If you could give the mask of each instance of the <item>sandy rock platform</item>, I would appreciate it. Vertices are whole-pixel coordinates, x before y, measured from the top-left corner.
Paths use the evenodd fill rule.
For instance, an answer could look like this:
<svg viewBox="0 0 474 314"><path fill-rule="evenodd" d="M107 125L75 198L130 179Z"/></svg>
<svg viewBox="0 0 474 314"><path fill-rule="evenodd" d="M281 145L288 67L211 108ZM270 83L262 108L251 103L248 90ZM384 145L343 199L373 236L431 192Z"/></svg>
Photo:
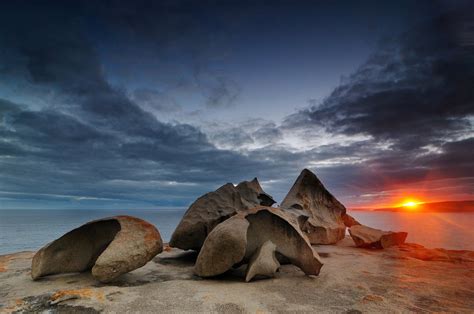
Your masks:
<svg viewBox="0 0 474 314"><path fill-rule="evenodd" d="M351 238L346 238L334 246L314 246L321 256L324 265L319 276L309 277L293 265L282 265L275 278L244 282L245 268L241 268L214 279L201 279L193 274L193 266L197 254L168 248L143 267L125 275L108 284L103 284L94 279L90 272L46 277L32 282L30 275L31 258L35 252L24 252L0 256L0 312L66 312L71 313L122 312L204 312L227 313L310 312L353 313L368 312L461 312L474 313L474 252L468 251L430 250L415 244L408 244L383 250L375 250L355 248Z"/></svg>

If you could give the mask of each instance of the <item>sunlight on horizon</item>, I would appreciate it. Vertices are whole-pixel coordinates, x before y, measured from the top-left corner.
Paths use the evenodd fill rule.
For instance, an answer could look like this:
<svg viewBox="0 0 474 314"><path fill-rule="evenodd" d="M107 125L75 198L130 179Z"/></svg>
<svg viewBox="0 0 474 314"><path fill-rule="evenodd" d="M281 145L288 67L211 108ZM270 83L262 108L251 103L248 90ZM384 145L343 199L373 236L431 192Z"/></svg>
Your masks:
<svg viewBox="0 0 474 314"><path fill-rule="evenodd" d="M421 202L411 199L407 199L403 201L398 207L402 207L404 208L408 211L417 211L418 209L418 205L422 204L425 202Z"/></svg>

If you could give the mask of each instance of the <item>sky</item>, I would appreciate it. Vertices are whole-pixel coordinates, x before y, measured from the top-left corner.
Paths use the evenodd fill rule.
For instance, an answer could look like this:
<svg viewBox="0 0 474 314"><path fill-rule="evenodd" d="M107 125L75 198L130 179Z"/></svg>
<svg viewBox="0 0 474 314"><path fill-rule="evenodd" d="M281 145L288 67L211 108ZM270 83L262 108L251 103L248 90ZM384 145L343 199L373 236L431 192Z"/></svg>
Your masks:
<svg viewBox="0 0 474 314"><path fill-rule="evenodd" d="M349 208L370 208L394 205L407 198L423 201L474 200L474 8L469 1L111 1L4 1L0 3L0 209L117 209L186 207L201 195L228 182L236 183L258 177L265 191L281 201L303 167L312 170L335 196Z"/></svg>

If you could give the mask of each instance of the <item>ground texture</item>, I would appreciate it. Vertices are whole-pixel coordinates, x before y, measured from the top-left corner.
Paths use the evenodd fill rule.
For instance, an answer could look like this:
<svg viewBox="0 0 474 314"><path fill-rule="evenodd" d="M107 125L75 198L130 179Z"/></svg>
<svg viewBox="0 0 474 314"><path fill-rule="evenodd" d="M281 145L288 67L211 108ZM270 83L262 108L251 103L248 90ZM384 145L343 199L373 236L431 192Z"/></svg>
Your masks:
<svg viewBox="0 0 474 314"><path fill-rule="evenodd" d="M238 269L214 279L201 279L193 274L193 266L197 254L168 248L145 266L125 275L107 285L99 283L88 273L52 276L36 281L31 281L30 270L33 251L0 256L0 312L56 312L79 313L114 312L206 312L224 313L315 312L355 313L366 312L461 312L474 313L474 252L468 251L429 250L414 244L381 250L357 249L349 237L334 246L314 246L325 263L318 277L306 277L299 269L291 265L283 265L275 278L256 280L249 283L244 282L244 268Z"/></svg>

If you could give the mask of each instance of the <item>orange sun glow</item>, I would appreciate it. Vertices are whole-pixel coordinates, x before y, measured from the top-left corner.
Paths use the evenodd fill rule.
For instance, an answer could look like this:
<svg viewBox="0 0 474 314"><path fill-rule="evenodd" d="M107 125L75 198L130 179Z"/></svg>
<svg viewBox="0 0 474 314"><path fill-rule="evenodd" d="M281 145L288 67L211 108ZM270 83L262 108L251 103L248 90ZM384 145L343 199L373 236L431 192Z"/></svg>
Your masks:
<svg viewBox="0 0 474 314"><path fill-rule="evenodd" d="M416 209L420 203L421 204L424 202L420 202L410 199L406 199L398 206L403 207L408 210L416 210Z"/></svg>

